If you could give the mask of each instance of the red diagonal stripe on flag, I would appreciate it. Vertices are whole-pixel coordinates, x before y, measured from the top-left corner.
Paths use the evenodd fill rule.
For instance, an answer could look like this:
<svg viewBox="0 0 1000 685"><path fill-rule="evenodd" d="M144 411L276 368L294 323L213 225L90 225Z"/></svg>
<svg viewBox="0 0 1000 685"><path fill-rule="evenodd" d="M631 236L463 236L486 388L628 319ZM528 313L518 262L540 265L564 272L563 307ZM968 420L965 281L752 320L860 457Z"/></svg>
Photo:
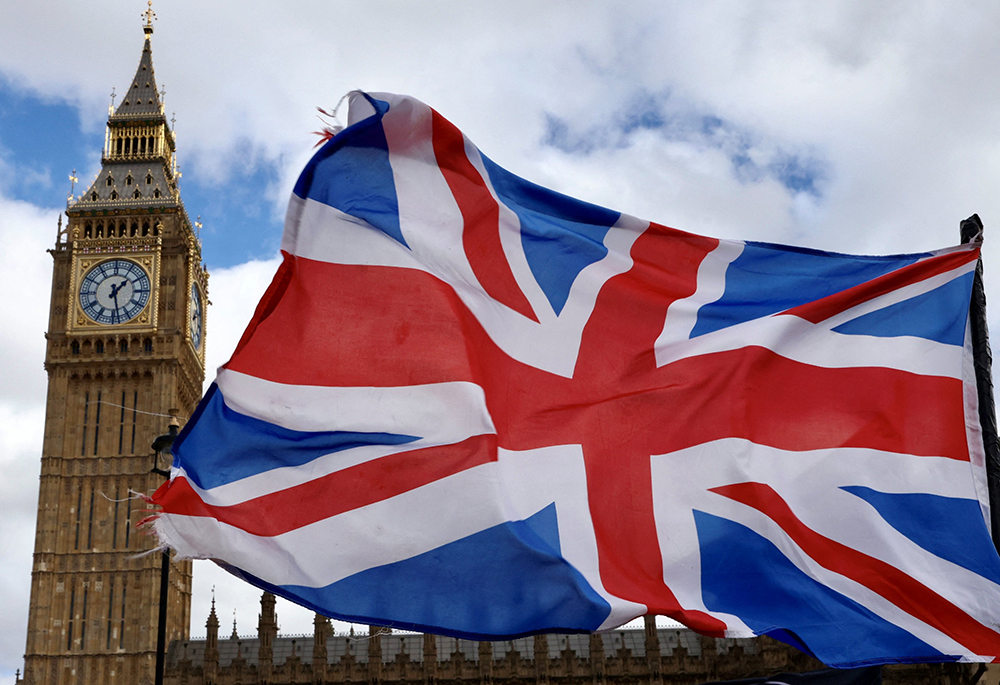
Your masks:
<svg viewBox="0 0 1000 685"><path fill-rule="evenodd" d="M500 258L504 253L499 231L499 206L482 177L467 157L464 135L452 124L434 110L433 115L433 146L438 165L459 207L464 220L463 245L470 265L480 284L491 297L532 320L538 321L527 299L518 285L506 259Z"/></svg>
<svg viewBox="0 0 1000 685"><path fill-rule="evenodd" d="M860 304L904 287L952 270L977 259L980 251L976 248L968 251L959 251L920 261L851 288L812 302L787 310L781 314L793 315L814 323L818 323Z"/></svg>
<svg viewBox="0 0 1000 685"><path fill-rule="evenodd" d="M803 551L823 567L863 585L906 612L940 631L976 654L990 655L1000 653L1000 635L985 626L948 600L894 566L819 534L800 521L779 494L766 484L749 482L711 488L711 491L747 505L765 514L781 527Z"/></svg>
<svg viewBox="0 0 1000 685"><path fill-rule="evenodd" d="M295 486L228 506L211 505L203 501L185 477L178 477L161 486L152 498L167 512L178 515L213 518L257 536L276 536L348 511L384 500L496 459L496 435L479 435L451 445L429 447L389 455L331 473Z"/></svg>

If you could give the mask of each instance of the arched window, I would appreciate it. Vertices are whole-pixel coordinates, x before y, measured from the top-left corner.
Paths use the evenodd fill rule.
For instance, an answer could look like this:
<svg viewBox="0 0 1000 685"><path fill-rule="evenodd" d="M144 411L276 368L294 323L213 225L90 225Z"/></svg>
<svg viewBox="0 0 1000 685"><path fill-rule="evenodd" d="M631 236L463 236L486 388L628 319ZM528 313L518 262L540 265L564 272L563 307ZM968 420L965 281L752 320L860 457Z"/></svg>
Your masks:
<svg viewBox="0 0 1000 685"><path fill-rule="evenodd" d="M112 191L110 198L112 200L116 200L118 199L118 195L117 191Z"/></svg>
<svg viewBox="0 0 1000 685"><path fill-rule="evenodd" d="M135 199L139 199L141 196L139 189L136 189L133 194L133 198Z"/></svg>
<svg viewBox="0 0 1000 685"><path fill-rule="evenodd" d="M75 340L71 342L71 354L76 355L80 355L80 343Z"/></svg>
<svg viewBox="0 0 1000 685"><path fill-rule="evenodd" d="M126 137L128 138L125 138L125 145L124 154L128 156L131 152L131 138Z"/></svg>
<svg viewBox="0 0 1000 685"><path fill-rule="evenodd" d="M144 352L149 353L153 352L153 342L151 338L145 338L143 342L143 346Z"/></svg>
<svg viewBox="0 0 1000 685"><path fill-rule="evenodd" d="M91 194L91 201L92 201L96 202L98 198L98 195L96 191L93 191Z"/></svg>
<svg viewBox="0 0 1000 685"><path fill-rule="evenodd" d="M133 179L131 175L128 175L125 180L125 185L130 187L133 183Z"/></svg>
<svg viewBox="0 0 1000 685"><path fill-rule="evenodd" d="M120 351L123 355L124 354L128 352L128 341L126 340L121 340L119 346Z"/></svg>
<svg viewBox="0 0 1000 685"><path fill-rule="evenodd" d="M100 238L104 237L104 222L99 222L96 227L95 237Z"/></svg>
<svg viewBox="0 0 1000 685"><path fill-rule="evenodd" d="M94 346L95 353L102 354L104 353L104 342L100 340L97 340Z"/></svg>
<svg viewBox="0 0 1000 685"><path fill-rule="evenodd" d="M133 221L130 226L130 231L129 236L133 237L137 236L139 231L139 226L137 221ZM139 192L140 191L136 190L136 197L139 197Z"/></svg>
<svg viewBox="0 0 1000 685"><path fill-rule="evenodd" d="M126 237L128 228L126 222L122 221L119 226L118 237Z"/></svg>
<svg viewBox="0 0 1000 685"><path fill-rule="evenodd" d="M109 187L113 185L113 176L109 175L106 180L106 186L110 186Z"/></svg>
<svg viewBox="0 0 1000 685"><path fill-rule="evenodd" d="M142 136L139 140L141 154L145 155L146 153L146 138Z"/></svg>
<svg viewBox="0 0 1000 685"><path fill-rule="evenodd" d="M116 141L116 154L120 157L123 153L123 140L119 137Z"/></svg>
<svg viewBox="0 0 1000 685"><path fill-rule="evenodd" d="M151 185L153 181L153 179L152 175L148 173L145 179L146 186L147 185Z"/></svg>
<svg viewBox="0 0 1000 685"><path fill-rule="evenodd" d="M93 228L92 223L88 221L84 226L84 238L91 238L93 233Z"/></svg>
<svg viewBox="0 0 1000 685"><path fill-rule="evenodd" d="M149 230L150 228L149 221L147 220L142 222L142 231L140 235L145 236L149 235Z"/></svg>
<svg viewBox="0 0 1000 685"><path fill-rule="evenodd" d="M158 188L154 190L153 195L154 198L158 199L161 197L161 193L159 189Z"/></svg>

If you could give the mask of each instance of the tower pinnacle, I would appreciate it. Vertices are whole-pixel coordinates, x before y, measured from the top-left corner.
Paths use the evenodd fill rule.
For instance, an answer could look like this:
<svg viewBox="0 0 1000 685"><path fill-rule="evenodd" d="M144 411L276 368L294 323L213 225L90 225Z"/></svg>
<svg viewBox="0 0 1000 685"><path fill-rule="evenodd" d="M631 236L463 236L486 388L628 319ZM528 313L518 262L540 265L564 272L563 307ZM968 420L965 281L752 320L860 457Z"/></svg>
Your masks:
<svg viewBox="0 0 1000 685"><path fill-rule="evenodd" d="M148 9L140 14L145 17L144 32L148 41L153 33L153 26L152 21L157 18L155 13L152 9L152 0L147 0Z"/></svg>

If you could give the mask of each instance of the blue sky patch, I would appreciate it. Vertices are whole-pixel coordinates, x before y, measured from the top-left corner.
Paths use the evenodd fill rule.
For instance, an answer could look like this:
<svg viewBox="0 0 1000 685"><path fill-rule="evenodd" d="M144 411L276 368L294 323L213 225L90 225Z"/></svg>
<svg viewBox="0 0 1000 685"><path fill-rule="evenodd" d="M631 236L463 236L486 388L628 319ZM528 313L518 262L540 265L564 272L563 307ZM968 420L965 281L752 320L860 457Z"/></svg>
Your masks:
<svg viewBox="0 0 1000 685"><path fill-rule="evenodd" d="M638 91L608 121L589 127L574 127L568 120L551 113L545 114L545 132L541 143L570 154L588 154L598 149L618 149L630 147L633 134L643 131L656 132L666 140L687 143L703 148L717 148L729 158L734 176L743 183L756 183L768 179L777 180L792 194L805 194L815 197L821 197L823 184L829 175L829 165L815 154L798 146L771 139L746 127L680 101L669 92Z"/></svg>
<svg viewBox="0 0 1000 685"><path fill-rule="evenodd" d="M92 131L81 123L78 105L68 101L45 98L18 88L0 75L0 186L6 197L53 209L53 238L55 234L55 213L65 209L70 186L69 175L75 168L79 181L74 189L77 195L85 191L99 169L105 130L104 121ZM226 179L217 180L202 173L185 173L192 158L181 139L178 155L184 175L180 182L181 196L192 222L201 215L203 258L210 269L234 266L251 260L272 258L278 251L284 222L274 214L273 189L278 185L281 160L267 158L250 148L250 142L237 146L227 154ZM129 75L126 71L121 78L126 85Z"/></svg>

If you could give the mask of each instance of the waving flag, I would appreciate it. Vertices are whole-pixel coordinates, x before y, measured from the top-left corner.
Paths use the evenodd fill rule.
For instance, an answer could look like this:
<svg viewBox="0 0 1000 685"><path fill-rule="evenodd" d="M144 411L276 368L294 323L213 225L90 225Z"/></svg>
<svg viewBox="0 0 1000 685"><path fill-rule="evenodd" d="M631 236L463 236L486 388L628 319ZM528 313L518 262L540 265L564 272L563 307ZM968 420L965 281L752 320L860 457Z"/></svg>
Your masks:
<svg viewBox="0 0 1000 685"><path fill-rule="evenodd" d="M284 260L243 338L177 441L171 480L156 493L158 535L182 556L215 559L234 574L329 616L487 640L540 632L605 630L647 613L666 615L710 636L773 635L837 666L902 661L990 660L1000 655L1000 562L990 540L983 454L966 323L978 247L964 246L920 254L868 257L700 237L590 205L531 184L495 165L439 113L408 97L353 93L348 127L323 146L304 169L290 203L282 245Z"/></svg>

